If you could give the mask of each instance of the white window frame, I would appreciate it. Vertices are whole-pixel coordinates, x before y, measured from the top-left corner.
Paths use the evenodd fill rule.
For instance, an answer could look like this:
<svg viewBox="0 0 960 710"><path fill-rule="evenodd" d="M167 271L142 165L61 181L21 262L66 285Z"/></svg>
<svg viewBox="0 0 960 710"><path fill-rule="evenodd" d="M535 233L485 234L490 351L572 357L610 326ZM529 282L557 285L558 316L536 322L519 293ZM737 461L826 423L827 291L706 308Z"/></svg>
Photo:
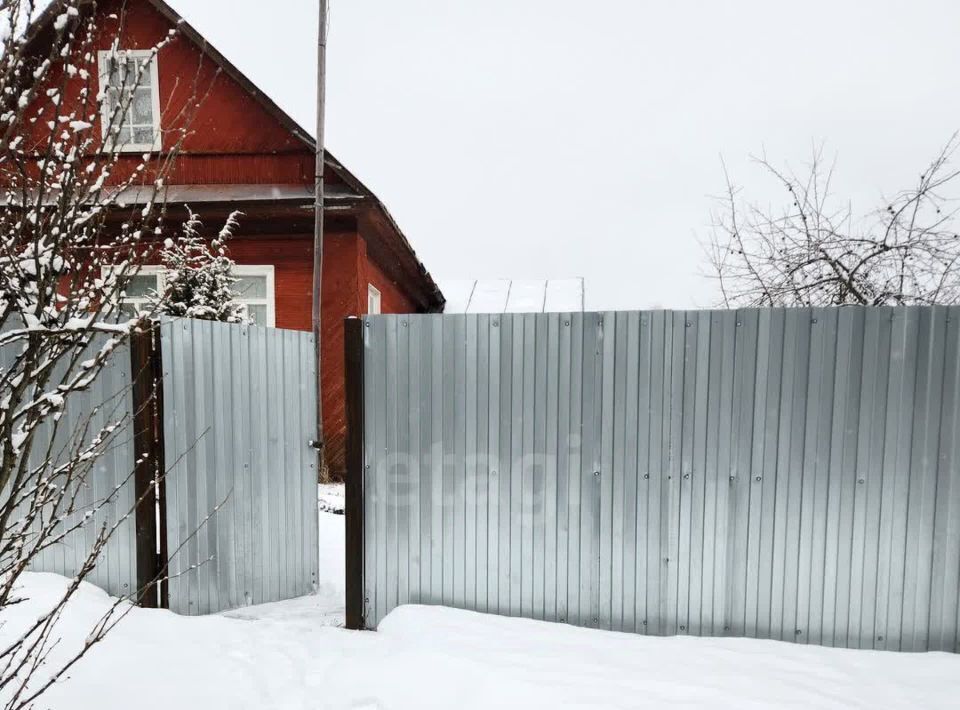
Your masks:
<svg viewBox="0 0 960 710"><path fill-rule="evenodd" d="M104 151L145 153L160 152L162 148L162 137L158 63L158 59L153 50L100 50L98 54L98 66L100 93L104 98L101 104L101 130L104 141ZM122 61L128 58L140 59L145 58L152 59L149 64L154 125L154 140L149 143L139 143L129 142L114 146L108 140L108 128L113 111L105 97L108 88L109 72L109 62L114 59ZM117 128L123 125L122 121Z"/></svg>
<svg viewBox="0 0 960 710"><path fill-rule="evenodd" d="M275 327L276 318L275 277L275 267L271 265L244 265L236 264L232 271L233 276L266 276L266 298L238 298L238 301L247 305L265 305L267 310L267 320L266 327Z"/></svg>
<svg viewBox="0 0 960 710"><path fill-rule="evenodd" d="M378 315L382 313L382 295L379 289L368 283L368 294L367 315Z"/></svg>
<svg viewBox="0 0 960 710"><path fill-rule="evenodd" d="M266 327L275 327L276 317L275 276L275 267L271 265L235 265L232 271L233 276L266 276L266 296L262 298L239 297L237 301L247 305L266 305L267 319ZM158 265L142 265L138 271L138 275L155 275L157 279L156 291L162 294L166 289L166 278L167 270ZM124 304L145 305L148 301L147 297L124 297L119 300ZM105 266L101 270L102 277L106 278L115 267Z"/></svg>
<svg viewBox="0 0 960 710"><path fill-rule="evenodd" d="M138 270L136 275L156 275L156 288L157 292L162 294L165 290L166 284L166 272L161 266L155 265L142 265ZM149 301L149 297L121 297L117 293L120 304L130 304L138 306L138 311L143 310L146 305ZM116 267L110 266L103 266L101 269L101 277L105 279L112 273L116 273Z"/></svg>

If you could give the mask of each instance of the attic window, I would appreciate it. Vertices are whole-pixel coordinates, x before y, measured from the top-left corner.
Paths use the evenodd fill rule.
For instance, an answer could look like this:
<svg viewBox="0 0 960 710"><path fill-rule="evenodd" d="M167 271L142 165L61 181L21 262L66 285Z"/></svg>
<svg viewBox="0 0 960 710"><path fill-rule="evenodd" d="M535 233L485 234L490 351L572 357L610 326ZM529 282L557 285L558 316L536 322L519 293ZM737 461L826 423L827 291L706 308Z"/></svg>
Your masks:
<svg viewBox="0 0 960 710"><path fill-rule="evenodd" d="M157 62L153 52L148 50L99 51L99 65L100 85L104 98L102 105L102 130L106 149L124 152L148 152L159 151L161 147L160 108Z"/></svg>

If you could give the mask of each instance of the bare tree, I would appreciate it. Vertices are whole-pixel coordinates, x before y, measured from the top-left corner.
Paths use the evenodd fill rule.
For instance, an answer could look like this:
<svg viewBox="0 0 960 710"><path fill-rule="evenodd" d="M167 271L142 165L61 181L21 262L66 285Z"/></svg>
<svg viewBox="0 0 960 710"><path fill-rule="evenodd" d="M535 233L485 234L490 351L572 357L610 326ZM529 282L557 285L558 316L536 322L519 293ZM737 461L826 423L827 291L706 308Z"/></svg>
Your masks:
<svg viewBox="0 0 960 710"><path fill-rule="evenodd" d="M80 496L99 460L129 431L131 423L114 398L79 417L62 416L93 385L120 348L150 318L150 313L127 314L119 308L127 285L162 242L163 181L186 135L191 116L184 109L175 115L164 109L163 153L130 155L124 142L144 142L132 133L128 118L151 63L174 33L152 48L147 60L129 61L113 40L106 73L97 58L107 32L119 38L124 22L123 12L110 17L111 28L98 24L97 3L90 0L56 0L40 14L33 0L4 0L0 5L0 342L0 618L22 595L22 576L46 552L67 540L91 541L62 598L27 628L5 631L0 652L0 705L6 708L28 707L110 630L130 606L123 600L92 630L81 648L54 662L49 652L57 643L57 625L68 601L96 566L100 554L134 508L117 509L117 490L92 503ZM201 96L186 102L193 112ZM132 600L149 590L131 590Z"/></svg>
<svg viewBox="0 0 960 710"><path fill-rule="evenodd" d="M727 176L727 188L716 214L708 250L713 273L720 285L724 305L730 306L762 306L911 305L954 304L960 302L960 227L956 223L956 209L947 193L960 173L949 165L958 143L956 134L920 175L915 186L898 193L861 219L848 206L838 205L830 189L835 167L824 163L822 150L816 151L808 170L802 175L778 169L764 157L756 161L785 193L785 205L780 211L741 201L739 191Z"/></svg>

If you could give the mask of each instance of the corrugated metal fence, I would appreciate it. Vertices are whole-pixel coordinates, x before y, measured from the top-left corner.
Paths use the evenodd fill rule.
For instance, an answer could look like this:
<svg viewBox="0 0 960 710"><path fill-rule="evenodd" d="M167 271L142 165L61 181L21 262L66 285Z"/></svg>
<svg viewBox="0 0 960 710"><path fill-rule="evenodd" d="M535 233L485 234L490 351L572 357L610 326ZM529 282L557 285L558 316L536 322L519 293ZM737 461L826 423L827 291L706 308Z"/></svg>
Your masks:
<svg viewBox="0 0 960 710"><path fill-rule="evenodd" d="M118 596L133 594L137 588L134 520L130 513L135 503L133 475L134 448L128 425L107 440L100 456L87 474L73 474L76 487L61 501L56 514L52 510L47 514L61 517L56 534L76 528L60 542L40 551L31 569L73 577L87 561L100 529L119 524L100 555L100 561L88 577L88 581ZM90 443L108 425L124 422L129 425L133 410L130 388L132 379L130 353L128 346L119 346L88 390L73 393L69 396L52 442L53 427L47 422L38 429L28 462L31 469L38 470L50 452L53 467L61 465ZM18 343L0 348L0 371L10 368L22 345ZM100 351L108 339L107 335L94 335L86 352L76 359L80 362ZM51 378L50 390L63 376L65 368L58 367ZM38 518L34 528L38 533L41 522Z"/></svg>
<svg viewBox="0 0 960 710"><path fill-rule="evenodd" d="M92 412L93 431L109 421L125 420L125 424L81 486L75 518L110 497L89 524L43 554L34 569L72 576L88 554L100 523L126 517L106 548L89 580L116 596L135 596L158 574L171 576L162 596L172 610L184 614L202 614L309 594L316 589L318 575L317 452L309 445L316 432L316 371L313 336L307 333L193 320L164 321L158 338L146 339L160 345L161 357L140 366L160 368L154 379L162 379L162 396L155 402L148 372L145 401L137 403L136 375L129 346L119 348L89 391L72 395L57 436L65 441ZM154 451L164 472L157 514L133 515L136 462ZM148 407L157 407L159 422L133 417ZM144 484L149 490L154 473L150 462ZM158 557L148 561L146 576L139 554ZM42 456L45 446L36 446L34 456ZM98 348L103 338L95 338L91 348Z"/></svg>
<svg viewBox="0 0 960 710"><path fill-rule="evenodd" d="M637 633L747 636L860 648L957 651L960 578L960 308L824 309L459 316L379 316L355 325L363 401L349 496L362 495L362 525L347 544L362 544L362 574L347 607L362 605L363 623L372 628L397 604L431 603Z"/></svg>
<svg viewBox="0 0 960 710"><path fill-rule="evenodd" d="M308 444L316 435L316 369L313 336L309 333L191 320L165 322L161 330L163 373L163 424L167 470L165 485L167 541L170 559L169 606L180 614L200 614L305 595L315 591L318 579L317 452Z"/></svg>

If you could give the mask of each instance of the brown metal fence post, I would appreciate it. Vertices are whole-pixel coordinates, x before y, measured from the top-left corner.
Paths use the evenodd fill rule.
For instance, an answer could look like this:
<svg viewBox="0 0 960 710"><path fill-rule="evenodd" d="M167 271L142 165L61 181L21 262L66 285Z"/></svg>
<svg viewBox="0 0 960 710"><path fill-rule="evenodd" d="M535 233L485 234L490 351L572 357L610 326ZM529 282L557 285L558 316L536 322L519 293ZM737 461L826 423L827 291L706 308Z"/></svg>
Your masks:
<svg viewBox="0 0 960 710"><path fill-rule="evenodd" d="M346 458L347 469L345 511L345 580L346 628L358 630L364 628L363 554L364 542L364 510L363 506L364 460L364 320L356 318L350 318L345 320L345 384L347 429Z"/></svg>
<svg viewBox="0 0 960 710"><path fill-rule="evenodd" d="M134 470L136 550L137 590L140 605L149 608L168 608L167 583L162 579L166 570L166 533L164 476L165 472L164 453L162 379L162 361L159 324L151 323L144 330L131 335L130 345L133 385L133 411L135 466Z"/></svg>

